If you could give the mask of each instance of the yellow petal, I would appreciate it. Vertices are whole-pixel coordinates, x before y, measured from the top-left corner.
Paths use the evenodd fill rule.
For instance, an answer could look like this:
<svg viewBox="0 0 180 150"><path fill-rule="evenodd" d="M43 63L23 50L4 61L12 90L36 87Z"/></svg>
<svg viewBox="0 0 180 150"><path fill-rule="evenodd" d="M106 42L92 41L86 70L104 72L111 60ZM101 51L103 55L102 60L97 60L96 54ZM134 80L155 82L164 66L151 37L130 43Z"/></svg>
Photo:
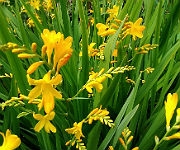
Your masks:
<svg viewBox="0 0 180 150"><path fill-rule="evenodd" d="M28 96L30 99L34 99L41 95L41 85L38 85L36 86L32 89L28 95Z"/></svg>
<svg viewBox="0 0 180 150"><path fill-rule="evenodd" d="M33 114L34 119L38 120L42 120L44 116L40 114Z"/></svg>
<svg viewBox="0 0 180 150"><path fill-rule="evenodd" d="M62 99L62 94L55 89L51 87L50 89L49 87L49 92L55 97L59 99Z"/></svg>
<svg viewBox="0 0 180 150"><path fill-rule="evenodd" d="M55 116L55 112L53 111L51 112L46 115L46 119L49 120L53 120Z"/></svg>
<svg viewBox="0 0 180 150"><path fill-rule="evenodd" d="M59 74L57 75L53 78L51 79L49 83L53 85L57 85L61 83L62 81L62 76Z"/></svg>
<svg viewBox="0 0 180 150"><path fill-rule="evenodd" d="M38 132L44 127L45 123L45 119L40 120L35 126L34 129L37 133Z"/></svg>
<svg viewBox="0 0 180 150"><path fill-rule="evenodd" d="M56 133L56 128L49 120L45 125L45 127L44 128L47 133L50 133L50 131L53 131L51 132Z"/></svg>
<svg viewBox="0 0 180 150"><path fill-rule="evenodd" d="M44 105L43 103L44 106L44 109L46 113L50 113L54 108L55 103L54 102L54 97L50 92L47 92L43 93L43 97L42 97Z"/></svg>

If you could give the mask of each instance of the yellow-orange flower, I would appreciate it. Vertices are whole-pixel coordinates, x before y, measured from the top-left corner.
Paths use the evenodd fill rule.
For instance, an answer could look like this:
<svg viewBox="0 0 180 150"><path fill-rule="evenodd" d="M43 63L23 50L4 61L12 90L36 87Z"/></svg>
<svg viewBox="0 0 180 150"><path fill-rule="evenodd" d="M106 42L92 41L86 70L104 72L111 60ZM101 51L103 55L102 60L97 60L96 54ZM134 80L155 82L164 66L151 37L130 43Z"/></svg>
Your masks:
<svg viewBox="0 0 180 150"><path fill-rule="evenodd" d="M165 101L165 107L166 121L166 129L169 130L170 128L170 122L174 113L174 111L176 108L178 101L178 97L177 93L172 93L174 94L169 93L167 96L167 101Z"/></svg>
<svg viewBox="0 0 180 150"><path fill-rule="evenodd" d="M3 139L3 143L0 147L0 150L13 150L17 148L21 144L21 140L20 139L17 135L13 134L12 135L9 129L6 131L6 135L3 134L5 133L0 132L1 136L2 134Z"/></svg>
<svg viewBox="0 0 180 150"><path fill-rule="evenodd" d="M40 114L33 114L33 117L37 120L39 120L39 122L35 125L34 130L38 132L44 127L45 131L48 133L50 133L51 130L54 134L56 132L56 128L50 121L54 119L55 113L54 111L53 111L49 113L44 116Z"/></svg>
<svg viewBox="0 0 180 150"><path fill-rule="evenodd" d="M61 99L62 97L61 93L59 93L54 87L53 89L53 85L57 85L61 83L62 81L62 76L59 74L52 78L49 76L51 76L51 72L49 71L48 73L44 75L43 79L36 80L29 77L31 76L27 75L28 81L30 85L35 85L35 86L30 92L28 96L30 99L30 103L36 98L42 95L42 99L41 104L40 102L38 106L40 110L43 106L46 113L50 113L54 108L55 103L54 101L54 97Z"/></svg>
<svg viewBox="0 0 180 150"><path fill-rule="evenodd" d="M130 22L126 23L124 28L122 29L124 30L123 35L124 35L123 38L124 38L128 35L132 35L133 36L133 40L136 40L136 37L141 38L143 37L142 31L143 32L145 28L145 26L139 24L141 24L143 19L141 18L139 18L139 19L134 22L136 23Z"/></svg>
<svg viewBox="0 0 180 150"><path fill-rule="evenodd" d="M45 46L47 47L46 52L48 59L48 63L51 63L51 57L53 50L56 46L57 43L62 37L64 35L59 32L56 34L57 33L53 30L54 31L49 31L48 29L44 29L43 32L42 34L41 32L41 36L43 40Z"/></svg>
<svg viewBox="0 0 180 150"><path fill-rule="evenodd" d="M65 131L69 134L74 134L77 140L81 140L81 137L85 137L84 136L82 132L82 126L84 122L84 120L82 120L82 121L78 123L76 122L74 123L72 128L65 129Z"/></svg>
<svg viewBox="0 0 180 150"><path fill-rule="evenodd" d="M99 24L96 24L96 26L98 30L97 34L102 37L113 34L117 31L114 29L112 29L107 25L101 23L97 23Z"/></svg>

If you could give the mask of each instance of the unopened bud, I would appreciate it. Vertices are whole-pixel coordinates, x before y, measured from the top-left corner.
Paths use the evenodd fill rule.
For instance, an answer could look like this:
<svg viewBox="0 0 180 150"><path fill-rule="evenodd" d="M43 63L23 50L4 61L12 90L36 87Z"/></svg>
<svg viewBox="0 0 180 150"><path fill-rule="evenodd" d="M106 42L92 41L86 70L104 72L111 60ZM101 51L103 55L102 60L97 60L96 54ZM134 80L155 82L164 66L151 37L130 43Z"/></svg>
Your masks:
<svg viewBox="0 0 180 150"><path fill-rule="evenodd" d="M44 63L43 61L40 61L38 62L33 63L29 68L28 67L27 74L32 74L38 67Z"/></svg>
<svg viewBox="0 0 180 150"><path fill-rule="evenodd" d="M21 59L26 58L32 58L38 56L36 54L32 54L24 53L20 53L22 54L18 54L18 58L23 58Z"/></svg>
<svg viewBox="0 0 180 150"><path fill-rule="evenodd" d="M34 42L34 44L33 42L31 46L33 53L35 53L37 48L37 44Z"/></svg>

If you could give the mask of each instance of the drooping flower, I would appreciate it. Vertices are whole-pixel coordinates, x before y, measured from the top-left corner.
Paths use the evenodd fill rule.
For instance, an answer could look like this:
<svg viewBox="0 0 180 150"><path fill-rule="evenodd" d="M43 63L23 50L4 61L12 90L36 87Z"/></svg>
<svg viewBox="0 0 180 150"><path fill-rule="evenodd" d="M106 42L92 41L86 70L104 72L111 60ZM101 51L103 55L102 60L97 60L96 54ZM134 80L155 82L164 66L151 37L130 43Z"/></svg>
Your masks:
<svg viewBox="0 0 180 150"><path fill-rule="evenodd" d="M13 134L12 135L9 129L7 129L6 134L5 136L4 133L0 132L1 136L2 134L3 139L3 143L0 147L0 150L13 150L17 148L21 144L21 140L20 139L17 135Z"/></svg>
<svg viewBox="0 0 180 150"><path fill-rule="evenodd" d="M132 35L133 36L133 40L136 40L136 37L141 38L143 37L142 31L143 32L145 28L145 26L139 24L141 24L143 19L141 18L139 18L139 19L134 22L136 23L130 22L128 22L126 23L124 28L122 29L124 30L123 34L123 38L124 38L128 35Z"/></svg>
<svg viewBox="0 0 180 150"><path fill-rule="evenodd" d="M41 32L41 36L43 40L44 44L45 45L47 49L46 48L46 53L48 58L48 62L50 65L51 61L51 57L53 50L56 46L57 43L62 37L64 35L59 32L56 34L57 33L53 30L54 31L49 31L48 29L44 29L43 32L42 34Z"/></svg>
<svg viewBox="0 0 180 150"><path fill-rule="evenodd" d="M98 30L97 34L102 37L110 35L115 33L116 31L116 30L111 28L107 25L101 23L97 23L99 24L96 24L96 26Z"/></svg>
<svg viewBox="0 0 180 150"><path fill-rule="evenodd" d="M42 95L42 99L41 103L38 104L39 109L41 109L43 106L46 113L50 113L54 108L55 103L54 101L54 97L61 99L62 97L61 93L60 93L52 86L56 85L55 86L61 83L62 81L62 76L59 74L54 77L51 78L51 73L50 71L44 75L43 79L36 80L29 77L31 76L27 75L28 81L30 85L35 85L35 86L30 92L28 96L30 99L29 103L33 102L33 100L41 95Z"/></svg>
<svg viewBox="0 0 180 150"><path fill-rule="evenodd" d="M64 130L69 134L74 134L77 140L81 140L81 137L85 137L84 136L82 132L82 126L84 122L84 120L82 120L82 121L78 123L76 122L74 123L72 128L68 128Z"/></svg>
<svg viewBox="0 0 180 150"><path fill-rule="evenodd" d="M176 108L178 101L178 97L177 93L172 93L174 94L169 93L167 96L167 101L165 101L165 109L166 123L166 129L169 130L170 128L170 122L174 113L174 111Z"/></svg>
<svg viewBox="0 0 180 150"><path fill-rule="evenodd" d="M37 120L39 120L39 122L35 125L34 130L38 132L44 127L45 131L48 133L50 133L51 130L54 134L56 132L56 128L50 121L54 119L55 113L54 111L53 111L49 113L44 116L40 114L33 114L33 117Z"/></svg>

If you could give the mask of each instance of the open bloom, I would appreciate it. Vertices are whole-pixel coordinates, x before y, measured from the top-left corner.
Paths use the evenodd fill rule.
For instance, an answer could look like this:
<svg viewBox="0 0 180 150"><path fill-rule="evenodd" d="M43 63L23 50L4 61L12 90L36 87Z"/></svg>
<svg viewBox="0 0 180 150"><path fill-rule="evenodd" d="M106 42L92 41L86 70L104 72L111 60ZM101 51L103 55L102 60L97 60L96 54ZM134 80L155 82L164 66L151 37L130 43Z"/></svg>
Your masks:
<svg viewBox="0 0 180 150"><path fill-rule="evenodd" d="M60 84L62 81L62 76L59 74L54 77L53 76L51 80L51 73L50 71L44 75L43 79L36 80L29 77L31 76L27 75L28 81L30 85L35 85L35 86L30 92L28 96L30 98L30 102L29 102L30 104L33 100L41 95L42 95L42 100L39 104L38 106L40 110L43 106L46 113L50 113L54 108L55 103L54 101L54 97L61 99L62 97L61 93L60 93L52 86Z"/></svg>
<svg viewBox="0 0 180 150"><path fill-rule="evenodd" d="M124 38L128 35L132 35L133 36L133 40L136 40L136 37L140 38L144 37L143 36L142 32L144 31L145 27L146 26L140 25L143 19L141 18L139 18L139 19L134 22L136 23L130 22L126 23L124 28L122 29L124 30L123 35L124 35L123 38Z"/></svg>
<svg viewBox="0 0 180 150"><path fill-rule="evenodd" d="M102 37L110 35L115 33L117 31L114 29L112 29L107 25L101 23L97 23L99 24L96 24L96 26L98 30L97 34Z"/></svg>
<svg viewBox="0 0 180 150"><path fill-rule="evenodd" d="M174 94L169 93L167 96L167 101L165 101L165 106L166 120L166 129L169 130L170 126L170 122L174 113L174 111L176 108L178 101L178 97L177 93L172 93Z"/></svg>
<svg viewBox="0 0 180 150"><path fill-rule="evenodd" d="M81 140L81 137L85 137L84 136L82 132L82 126L84 122L84 120L82 120L82 121L78 123L76 121L73 125L74 127L66 129L64 130L69 134L74 134L77 140Z"/></svg>
<svg viewBox="0 0 180 150"><path fill-rule="evenodd" d="M21 140L20 139L17 135L11 134L10 130L9 129L6 131L6 135L3 134L5 133L0 132L0 134L1 134L3 138L3 143L1 147L0 145L0 150L13 150L17 148L21 144Z"/></svg>
<svg viewBox="0 0 180 150"><path fill-rule="evenodd" d="M54 111L53 111L49 113L44 116L40 114L33 114L33 117L37 120L39 120L39 122L35 125L34 130L38 132L44 127L45 131L48 133L50 133L51 130L54 134L56 132L56 128L55 127L50 121L54 119L55 113Z"/></svg>

